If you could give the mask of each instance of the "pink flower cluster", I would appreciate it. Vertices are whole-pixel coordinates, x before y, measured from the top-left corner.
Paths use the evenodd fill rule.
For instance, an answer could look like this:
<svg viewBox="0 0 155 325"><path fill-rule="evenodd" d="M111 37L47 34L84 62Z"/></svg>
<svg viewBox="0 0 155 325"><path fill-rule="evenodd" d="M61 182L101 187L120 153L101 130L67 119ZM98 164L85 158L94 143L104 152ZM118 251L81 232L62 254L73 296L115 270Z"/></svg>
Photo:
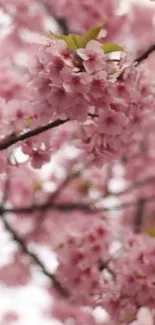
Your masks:
<svg viewBox="0 0 155 325"><path fill-rule="evenodd" d="M104 306L116 322L120 322L125 324L134 320L138 309L142 306L145 306L150 308L154 308L155 298L155 289L154 274L155 264L154 260L155 252L155 239L143 234L141 235L133 236L128 237L125 241L124 251L121 256L111 262L111 267L115 273L115 279L110 281L105 285L103 303Z"/></svg>
<svg viewBox="0 0 155 325"><path fill-rule="evenodd" d="M139 129L147 115L152 113L154 100L153 91L153 86L149 80L147 74L140 68L133 65L131 57L124 55L119 55L118 63L112 59L110 55L104 53L101 42L95 40L89 41L85 48L81 48L72 52L64 41L52 39L46 45L42 47L38 55L33 74L32 86L36 92L36 100L37 114L46 122L50 119L58 117L65 119L77 120L79 123L79 145L87 151L91 160L101 164L108 159L119 157L133 141L134 135Z"/></svg>
<svg viewBox="0 0 155 325"><path fill-rule="evenodd" d="M105 264L109 257L109 251L110 245L112 241L112 234L110 234L108 227L102 222L98 222L94 228L90 227L90 231L86 231L76 236L73 235L69 236L65 243L56 249L56 252L58 256L59 266L56 273L59 280L64 286L69 288L71 295L71 300L77 304L81 306L89 305L90 306L95 306L100 304L100 300L102 295L103 286L102 279L101 265Z"/></svg>
<svg viewBox="0 0 155 325"><path fill-rule="evenodd" d="M4 250L4 262L0 255L0 284L10 288L20 286L27 288L28 284L39 283L52 297L52 308L47 305L48 313L67 325L98 325L94 316L96 307L104 308L109 314L109 320L100 324L109 325L153 325L155 310L155 205L154 201L155 185L155 148L154 125L155 115L155 85L145 63L138 64L134 57L114 44L105 43L109 39L132 50L132 55L155 40L153 25L154 11L137 4L132 5L129 15L116 16L121 0L7 0L0 0L0 9L11 18L7 32L3 34L3 22L0 26L1 53L0 76L0 197L0 254L4 248L3 240L15 242L8 260ZM45 22L51 12L65 19L68 27L73 32L84 31L105 19L105 29L95 39L96 28L83 36L52 35L48 38L40 38L44 43L36 54L39 44L33 43L34 32L45 34ZM5 314L0 316L0 325L21 321L13 311L6 310ZM58 264L57 269L51 274L52 257L46 259L46 254L55 253ZM34 276L38 268L48 280L40 281L40 277ZM121 184L118 180L126 183L124 193L117 193ZM147 200L147 196L152 196L153 200L139 205L139 199ZM134 234L137 217L141 234ZM31 58L30 63L22 62L23 54ZM116 245L122 248L115 253ZM144 178L148 178L149 182L144 183ZM143 61L148 56L145 52ZM24 51L20 57L19 51ZM54 17L58 24L58 17Z"/></svg>
<svg viewBox="0 0 155 325"><path fill-rule="evenodd" d="M58 319L62 322L66 322L70 320L71 319L73 320L75 325L96 325L96 323L95 319L90 311L85 310L72 305L68 305L68 304L59 300L56 300L54 304L54 306L52 310L52 316L57 318Z"/></svg>
<svg viewBox="0 0 155 325"><path fill-rule="evenodd" d="M21 254L17 253L16 254L13 258L13 261L0 267L0 282L4 284L8 287L21 286L27 285L29 282L31 278L31 265ZM10 275L10 269L11 271L11 278Z"/></svg>

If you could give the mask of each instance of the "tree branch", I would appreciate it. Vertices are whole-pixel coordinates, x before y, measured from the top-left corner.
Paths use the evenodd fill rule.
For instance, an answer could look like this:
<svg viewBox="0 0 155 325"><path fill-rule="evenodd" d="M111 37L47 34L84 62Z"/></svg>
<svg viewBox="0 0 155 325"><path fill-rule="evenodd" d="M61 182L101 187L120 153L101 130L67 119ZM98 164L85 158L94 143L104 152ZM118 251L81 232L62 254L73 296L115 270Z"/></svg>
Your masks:
<svg viewBox="0 0 155 325"><path fill-rule="evenodd" d="M145 199L141 198L140 198L137 203L137 207L136 212L134 219L134 231L135 233L139 233L143 222L143 218L145 205L146 201L145 203Z"/></svg>
<svg viewBox="0 0 155 325"><path fill-rule="evenodd" d="M2 221L5 228L11 236L13 240L17 243L21 250L38 266L39 266L45 276L46 276L51 280L52 280L53 285L58 292L62 294L65 298L68 298L70 296L68 290L65 289L60 283L55 276L48 271L38 257L34 253L30 251L25 242L17 233L12 227L9 223L5 217L5 210L4 206L5 202L7 199L10 182L10 178L8 174L6 181L5 182L2 200L0 207L0 217Z"/></svg>
<svg viewBox="0 0 155 325"><path fill-rule="evenodd" d="M34 204L29 206L13 208L5 208L1 207L0 210L0 214L13 213L18 214L23 213L28 214L39 211L46 211L50 209L52 209L69 212L69 211L76 210L83 210L87 212L93 212L97 210L95 209L93 209L89 204L81 203L59 203L58 204L51 202L47 202L43 204ZM99 210L101 210L100 208Z"/></svg>
<svg viewBox="0 0 155 325"><path fill-rule="evenodd" d="M110 258L109 260L104 262L103 260L99 260L98 263L99 272L100 271L104 271L105 268L113 278L114 280L115 278L115 274L113 270L109 267L109 263L111 260Z"/></svg>
<svg viewBox="0 0 155 325"><path fill-rule="evenodd" d="M70 181L79 176L79 171L75 171L71 173L70 173L66 176L62 182L54 192L49 195L48 199L47 204L50 203L52 205L54 202L57 198L63 189L68 185ZM36 216L35 221L35 226L33 228L32 233L31 231L28 236L31 236L31 233L34 235L35 233L39 233L40 231L40 227L45 219L46 213L49 210L45 208L46 209L41 210L41 211L39 210L40 214ZM51 210L52 208L52 206L51 205Z"/></svg>
<svg viewBox="0 0 155 325"><path fill-rule="evenodd" d="M66 20L64 17L59 17L55 15L53 15L53 17L60 27L63 34L64 33L66 35L68 35L70 31L69 32L69 28Z"/></svg>
<svg viewBox="0 0 155 325"><path fill-rule="evenodd" d="M114 206L109 208L104 208L102 209L106 212L116 211L123 210L123 209L133 207L137 205L137 201L136 200L132 200L134 201L125 202L119 205ZM152 201L154 201L155 200L155 196L149 196L151 197L142 198L142 200L146 203Z"/></svg>
<svg viewBox="0 0 155 325"><path fill-rule="evenodd" d="M53 286L65 297L69 297L69 293L68 292L59 282L54 275L51 274L45 267L40 260L35 254L31 252L22 238L18 235L5 218L3 212L1 215L1 218L6 229L10 234L15 242L16 242L24 253L38 266L39 266L43 273L45 275L53 282Z"/></svg>
<svg viewBox="0 0 155 325"><path fill-rule="evenodd" d="M66 17L57 17L59 16L55 15L53 9L52 11L52 6L49 5L46 1L47 0L40 0L40 2L44 7L48 15L50 15L56 22L60 28L62 32L63 33L67 35L67 33L68 35L70 31L69 30L67 22L65 18Z"/></svg>
<svg viewBox="0 0 155 325"><path fill-rule="evenodd" d="M123 210L123 209L136 206L138 201L136 200L132 200L134 201L130 201L110 207L107 208L103 207L94 207L96 201L94 201L87 203L78 203L80 202L75 203L69 202L63 203L59 203L47 202L43 204L34 204L29 206L21 207L8 208L2 207L0 209L0 214L4 214L11 213L18 214L23 213L28 214L39 211L46 211L50 209L53 209L65 212L69 212L74 210L83 211L90 213L93 213L99 211L103 211L107 212ZM151 196L149 197L144 198L140 199L142 200L146 203L155 200L155 196Z"/></svg>
<svg viewBox="0 0 155 325"><path fill-rule="evenodd" d="M20 141L25 140L31 137L33 137L42 133L50 129L54 128L63 124L68 121L70 120L66 119L68 120L60 120L58 119L48 124L37 128L24 133L18 136L12 136L4 138L0 143L0 151L3 150L4 150Z"/></svg>
<svg viewBox="0 0 155 325"><path fill-rule="evenodd" d="M151 53L155 51L155 44L152 45L143 53L134 61L138 64L136 65L138 65L143 61L147 59Z"/></svg>

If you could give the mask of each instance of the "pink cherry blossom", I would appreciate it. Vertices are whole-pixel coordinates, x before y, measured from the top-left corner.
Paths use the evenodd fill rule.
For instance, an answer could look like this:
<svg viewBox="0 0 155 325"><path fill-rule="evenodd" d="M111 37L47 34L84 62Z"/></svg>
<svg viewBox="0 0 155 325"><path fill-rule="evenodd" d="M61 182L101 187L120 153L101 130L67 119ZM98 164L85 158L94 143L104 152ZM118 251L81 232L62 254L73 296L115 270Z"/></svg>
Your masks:
<svg viewBox="0 0 155 325"><path fill-rule="evenodd" d="M21 286L27 285L30 280L31 276L30 267L29 263L23 261L21 260L20 262L19 258L14 258L14 261L10 263L7 265L1 266L0 271L0 281L4 283L6 286L10 287L18 285ZM11 272L11 278L10 275L10 270Z"/></svg>
<svg viewBox="0 0 155 325"><path fill-rule="evenodd" d="M78 308L75 306L73 307L66 303L58 301L56 301L51 313L54 316L61 321L65 322L70 319L74 320L74 323L77 325L81 325L79 324L85 325L89 324L92 325L96 325L96 323L95 319L90 311L85 310Z"/></svg>
<svg viewBox="0 0 155 325"><path fill-rule="evenodd" d="M98 128L99 126L99 132L104 133L107 135L110 135L115 136L121 134L123 128L127 127L128 122L129 123L127 118L124 114L120 112L116 112L113 110L108 109L104 112L105 111L101 112L99 122Z"/></svg>
<svg viewBox="0 0 155 325"><path fill-rule="evenodd" d="M57 273L58 277L65 286L70 286L70 292L72 292L72 298L76 303L84 305L94 305L98 304L97 296L100 297L102 289L102 282L99 264L107 260L109 255L108 249L111 242L108 231L105 227L100 224L93 230L92 228L89 232L86 232L84 237L79 237L69 236L67 242L63 244L62 248L58 248L57 252L59 259L60 265L58 268Z"/></svg>
<svg viewBox="0 0 155 325"><path fill-rule="evenodd" d="M20 295L21 301L32 287L44 292L47 297L39 302L40 294L35 294L29 303L34 317L37 305L40 322L43 315L51 323L55 319L67 325L130 325L153 325L155 314L155 192L155 122L155 93L153 52L154 48L154 24L155 8L154 4L131 3L128 13L120 10L123 2L118 0L7 0L0 0L0 39L1 43L0 62L0 232L0 262L1 304L6 307L0 318L0 325L26 322L17 303L12 300L10 292L24 292ZM122 51L113 52L114 45L104 45L108 42L124 46ZM9 294L11 304L7 306L3 300L3 289L5 295ZM96 312L105 310L106 319L98 319ZM75 32L84 37L85 43L76 41ZM98 36L96 25L103 26ZM67 37L69 33L74 33L69 42ZM90 33L89 28L95 28Z"/></svg>
<svg viewBox="0 0 155 325"><path fill-rule="evenodd" d="M80 130L82 129L80 148L88 148L88 152L92 154L92 159L96 162L102 158L104 162L111 157L118 158L124 151L128 142L129 146L134 140L135 133L139 131L145 118L146 114L150 115L153 108L154 98L153 94L154 84L148 82L148 73L143 71L141 67L135 67L131 57L128 55L119 56L119 64L109 60L109 56L105 54L99 41L95 40L89 41L85 48L78 49L74 55L72 51L68 49L70 53L69 59L63 56L62 54L66 47L63 41L52 39L42 48L36 62L42 62L38 69L34 67L33 74L32 84L36 89L37 100L39 98L43 105L48 107L47 118L55 116L61 117L64 113L66 118L81 121ZM53 47L61 60L57 75L53 77L51 68L53 59L55 63L55 56L53 52ZM89 138L86 134L89 129L91 129L90 139L94 133L89 149ZM75 55L81 66L77 68L75 59ZM88 123L93 127L89 128Z"/></svg>
<svg viewBox="0 0 155 325"><path fill-rule="evenodd" d="M89 75L85 72L80 72L79 69L75 69L75 73L73 69L70 67L64 67L66 68L62 69L60 75L62 79L64 88L69 92L82 93L89 93L90 83L92 79L91 75Z"/></svg>
<svg viewBox="0 0 155 325"><path fill-rule="evenodd" d="M154 256L155 249L154 244L154 239L147 237L144 233L144 235L135 236L131 237L125 241L124 254L116 259L113 263L114 270L118 270L115 273L115 281L105 285L105 290L104 305L108 311L113 313L113 318L119 321L125 322L134 320L136 315L136 309L138 310L139 306L145 306L153 309L154 299L154 282L152 274L154 267L153 257L152 259L149 258ZM117 308L113 309L115 305Z"/></svg>
<svg viewBox="0 0 155 325"><path fill-rule="evenodd" d="M105 69L105 63L103 51L101 48L100 43L96 41L90 41L87 45L85 49L81 49L77 50L78 55L83 59L83 64L86 71L87 72L90 74L94 72L96 72Z"/></svg>

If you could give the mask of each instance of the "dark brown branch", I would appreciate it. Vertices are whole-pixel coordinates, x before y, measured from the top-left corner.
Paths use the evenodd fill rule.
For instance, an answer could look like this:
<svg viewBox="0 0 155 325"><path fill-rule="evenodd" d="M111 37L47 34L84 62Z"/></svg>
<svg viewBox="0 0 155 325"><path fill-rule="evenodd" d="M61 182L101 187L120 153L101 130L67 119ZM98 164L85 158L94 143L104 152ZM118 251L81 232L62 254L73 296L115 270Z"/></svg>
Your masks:
<svg viewBox="0 0 155 325"><path fill-rule="evenodd" d="M140 198L137 203L137 207L136 212L134 219L134 231L135 233L139 233L140 232L143 221L144 212L145 206L145 199L141 198Z"/></svg>
<svg viewBox="0 0 155 325"><path fill-rule="evenodd" d="M51 280L52 280L53 285L58 292L62 295L67 298L70 296L68 291L62 286L55 276L50 273L45 267L40 260L34 253L30 251L25 242L17 233L12 227L7 220L5 216L5 210L4 206L7 199L8 193L9 192L10 180L9 174L7 174L7 177L5 183L3 192L2 201L0 205L0 217L2 221L5 228L12 237L12 238L18 245L25 254L38 266L39 266L45 276L46 276Z"/></svg>
<svg viewBox="0 0 155 325"><path fill-rule="evenodd" d="M138 201L136 200L132 200L134 201L125 202L121 204L113 206L114 207L104 208L102 209L106 212L117 211L132 207L136 206ZM151 197L147 197L143 198L143 199L145 203L155 200L155 196L149 196Z"/></svg>
<svg viewBox="0 0 155 325"><path fill-rule="evenodd" d="M48 201L49 202L54 202L65 187L73 180L79 176L80 172L79 170L75 171L74 171L70 173L66 176L62 182L55 191L56 192L51 193L49 198Z"/></svg>
<svg viewBox="0 0 155 325"><path fill-rule="evenodd" d="M42 133L50 129L54 128L63 124L69 120L60 120L58 119L54 121L49 123L50 124L45 125L29 131L18 136L11 136L4 139L0 142L0 151L3 150L4 150L20 141L25 140L29 138L33 137Z"/></svg>
<svg viewBox="0 0 155 325"><path fill-rule="evenodd" d="M52 6L48 4L49 3L45 0L40 0L40 2L44 7L48 15L50 15L56 22L60 28L62 33L67 34L65 35L69 34L70 31L69 30L67 22L65 18L66 17L58 17L54 12L52 9Z"/></svg>
<svg viewBox="0 0 155 325"><path fill-rule="evenodd" d="M24 241L16 232L11 226L8 222L5 217L5 215L2 210L2 213L0 213L1 217L1 219L6 229L10 234L11 235L13 240L18 244L21 249L37 266L39 266L45 276L46 275L50 280L52 280L53 285L65 298L69 297L69 293L68 292L59 282L54 275L51 274L45 267L37 256L32 252L29 249Z"/></svg>
<svg viewBox="0 0 155 325"><path fill-rule="evenodd" d="M57 198L64 188L68 185L70 181L79 176L79 171L75 171L73 172L68 174L62 182L54 192L49 195L47 203L50 203L52 205ZM45 218L46 214L48 210L49 209L44 209L40 211L39 209L39 216L37 213L35 220L35 232L34 229L33 228L32 233L36 232L39 233L40 229L40 227L42 224ZM31 235L31 232L28 234ZM51 205L51 210L52 208L52 206Z"/></svg>
<svg viewBox="0 0 155 325"><path fill-rule="evenodd" d="M138 64L137 65L139 64L143 61L147 59L151 53L155 51L155 44L152 45L143 53L134 61Z"/></svg>
<svg viewBox="0 0 155 325"><path fill-rule="evenodd" d="M81 203L58 203L58 204L51 202L47 202L43 204L34 204L30 206L22 207L18 208L3 208L2 206L0 212L1 214L12 213L18 214L23 213L28 214L39 211L46 211L50 209L60 210L61 211L68 212L74 210L83 210L87 212L92 212L97 210L95 209L93 209L89 204Z"/></svg>
<svg viewBox="0 0 155 325"><path fill-rule="evenodd" d="M133 200L133 201L124 202L124 203L110 207L106 208L102 207L95 207L96 200L88 203L78 203L80 202L74 203L67 202L65 203L59 203L47 202L43 204L34 204L29 206L17 208L5 208L1 207L0 210L0 214L13 213L18 214L23 213L28 214L39 211L45 211L50 209L57 210L65 212L69 212L75 210L84 211L90 213L92 213L98 211L103 211L107 212L123 210L123 209L136 206L138 201L137 200ZM141 199L146 203L155 200L155 196L152 196Z"/></svg>
<svg viewBox="0 0 155 325"><path fill-rule="evenodd" d="M56 21L60 27L63 34L64 33L66 35L68 35L70 31L69 32L69 28L66 20L64 17L59 17L55 15L53 17Z"/></svg>
<svg viewBox="0 0 155 325"><path fill-rule="evenodd" d="M100 116L98 114L88 113L88 116L92 118L98 118Z"/></svg>
<svg viewBox="0 0 155 325"><path fill-rule="evenodd" d="M114 207L108 208L104 208L102 209L106 212L117 211L123 210L127 208L130 208L136 206L138 201L134 200L133 201L125 202L121 204L113 206ZM143 199L145 203L150 202L155 200L155 196L150 196L148 197L147 197Z"/></svg>
<svg viewBox="0 0 155 325"><path fill-rule="evenodd" d="M115 278L115 274L113 270L109 267L109 263L111 260L110 258L110 260L103 262L105 261L99 260L98 265L99 271L104 271L106 269L113 278L114 280Z"/></svg>

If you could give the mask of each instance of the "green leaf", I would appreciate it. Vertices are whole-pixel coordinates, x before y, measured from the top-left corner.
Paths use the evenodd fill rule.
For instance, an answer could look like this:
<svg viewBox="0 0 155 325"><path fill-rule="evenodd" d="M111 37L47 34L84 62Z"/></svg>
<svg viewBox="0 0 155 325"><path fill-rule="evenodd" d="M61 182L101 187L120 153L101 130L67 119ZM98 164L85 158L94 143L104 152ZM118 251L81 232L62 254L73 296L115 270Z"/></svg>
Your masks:
<svg viewBox="0 0 155 325"><path fill-rule="evenodd" d="M83 37L79 35L75 34L71 34L72 39L76 45L76 47L77 49L85 47L85 41Z"/></svg>
<svg viewBox="0 0 155 325"><path fill-rule="evenodd" d="M149 235L149 236L154 237L155 237L155 228L145 228L143 231Z"/></svg>
<svg viewBox="0 0 155 325"><path fill-rule="evenodd" d="M103 49L103 50L105 54L106 54L114 52L119 52L117 51L121 52L125 50L120 46L114 43L105 43L105 44L100 47Z"/></svg>
<svg viewBox="0 0 155 325"><path fill-rule="evenodd" d="M65 41L69 49L76 50L80 48L84 48L87 44L89 41L94 40L97 38L100 32L103 28L104 23L103 23L99 25L90 30L82 35L74 34L65 35L61 34L56 34L52 33L52 36L57 39Z"/></svg>
<svg viewBox="0 0 155 325"><path fill-rule="evenodd" d="M83 39L84 38L86 45L89 41L97 39L98 36L100 32L103 28L104 24L104 22L101 22L103 23L99 25L94 27L95 28L91 29L83 35Z"/></svg>
<svg viewBox="0 0 155 325"><path fill-rule="evenodd" d="M64 40L66 43L68 47L69 48L73 50L78 50L76 49L83 48L85 46L85 42L82 36L75 34L63 35L53 34L52 32L53 37L60 40Z"/></svg>

